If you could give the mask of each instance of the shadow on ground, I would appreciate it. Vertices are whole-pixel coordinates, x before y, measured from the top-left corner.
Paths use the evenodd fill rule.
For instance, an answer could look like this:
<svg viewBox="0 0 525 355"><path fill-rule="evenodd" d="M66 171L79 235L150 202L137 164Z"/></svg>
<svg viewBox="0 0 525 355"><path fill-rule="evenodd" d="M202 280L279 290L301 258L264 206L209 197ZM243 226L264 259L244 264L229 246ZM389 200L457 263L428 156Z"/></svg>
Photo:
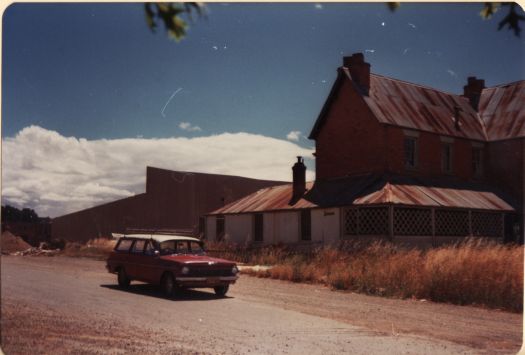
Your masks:
<svg viewBox="0 0 525 355"><path fill-rule="evenodd" d="M131 284L128 288L124 289L114 284L102 284L101 287L121 292L133 293L134 294L159 298L176 300L179 301L199 301L218 300L232 298L227 296L222 297L216 296L212 289L207 290L185 289L177 290L173 297L169 298L163 294L158 286L147 284Z"/></svg>

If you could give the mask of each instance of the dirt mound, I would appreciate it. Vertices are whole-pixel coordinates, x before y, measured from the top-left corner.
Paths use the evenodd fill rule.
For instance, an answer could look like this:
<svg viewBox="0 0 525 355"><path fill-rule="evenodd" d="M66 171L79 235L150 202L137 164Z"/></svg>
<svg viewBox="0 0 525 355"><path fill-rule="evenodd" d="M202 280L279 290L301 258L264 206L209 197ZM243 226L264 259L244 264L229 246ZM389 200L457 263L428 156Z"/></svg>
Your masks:
<svg viewBox="0 0 525 355"><path fill-rule="evenodd" d="M20 237L14 235L8 231L4 231L1 236L1 249L2 253L12 253L26 250L32 247L27 243Z"/></svg>

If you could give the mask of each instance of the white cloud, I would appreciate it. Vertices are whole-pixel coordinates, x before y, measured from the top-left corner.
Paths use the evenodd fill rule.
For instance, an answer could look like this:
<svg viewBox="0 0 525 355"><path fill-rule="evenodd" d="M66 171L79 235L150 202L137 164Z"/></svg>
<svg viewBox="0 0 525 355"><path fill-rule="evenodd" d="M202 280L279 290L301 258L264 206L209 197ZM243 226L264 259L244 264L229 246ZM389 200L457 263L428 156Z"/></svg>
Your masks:
<svg viewBox="0 0 525 355"><path fill-rule="evenodd" d="M323 9L323 5L320 3L316 3L315 6L316 9L321 10Z"/></svg>
<svg viewBox="0 0 525 355"><path fill-rule="evenodd" d="M292 131L287 134L286 138L291 141L299 141L300 137L301 131Z"/></svg>
<svg viewBox="0 0 525 355"><path fill-rule="evenodd" d="M187 122L182 122L179 124L179 128L185 131L194 132L198 131L202 131L202 129L198 126L193 126L191 123Z"/></svg>
<svg viewBox="0 0 525 355"><path fill-rule="evenodd" d="M455 77L457 77L457 74L451 69L447 69L447 73L452 76Z"/></svg>
<svg viewBox="0 0 525 355"><path fill-rule="evenodd" d="M284 140L247 133L224 133L205 137L152 139L134 138L89 140L73 137L65 137L56 132L36 126L23 128L16 136L3 138L2 155L2 202L20 207L34 208L39 215L53 217L144 192L146 166L153 166L167 169L233 175L255 178L291 181L291 167L299 154L309 160L313 151ZM314 179L314 173L309 170L307 174L308 181Z"/></svg>

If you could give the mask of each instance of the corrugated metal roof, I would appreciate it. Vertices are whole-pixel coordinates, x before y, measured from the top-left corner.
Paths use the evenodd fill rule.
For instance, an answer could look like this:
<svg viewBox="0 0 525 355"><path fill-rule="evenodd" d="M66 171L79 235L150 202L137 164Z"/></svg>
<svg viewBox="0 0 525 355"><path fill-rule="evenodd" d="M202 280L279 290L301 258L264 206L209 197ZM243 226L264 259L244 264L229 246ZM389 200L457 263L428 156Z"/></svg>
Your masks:
<svg viewBox="0 0 525 355"><path fill-rule="evenodd" d="M525 136L525 81L521 81L505 85L484 89L481 96L479 108L481 118L484 122L489 140L498 140Z"/></svg>
<svg viewBox="0 0 525 355"><path fill-rule="evenodd" d="M291 210L307 208L359 205L392 204L437 207L477 209L483 210L514 211L509 197L484 185L451 181L446 182L412 177L387 175L374 175L370 174L327 181L307 182L307 191L301 199L291 202L293 188L291 184L272 187L261 190L215 211L209 214L228 214L282 210Z"/></svg>
<svg viewBox="0 0 525 355"><path fill-rule="evenodd" d="M378 120L382 123L436 133L444 135L467 138L478 140L485 140L486 138L482 124L478 117L476 112L471 106L467 98L457 95L446 93L430 88L373 74L371 74L369 96L362 96ZM455 107L459 107L460 129L455 129ZM351 81L350 74L345 67L344 72Z"/></svg>
<svg viewBox="0 0 525 355"><path fill-rule="evenodd" d="M472 108L468 99L463 96L444 92L431 88L375 74L370 74L370 86L369 95L361 96L380 123L445 135L482 141L504 139L525 136L525 81L484 89L480 100L479 113ZM323 124L330 105L343 80L349 80L353 83L349 70L345 67L341 67L335 84L308 138L315 139ZM456 107L459 108L460 129L455 129L455 121Z"/></svg>

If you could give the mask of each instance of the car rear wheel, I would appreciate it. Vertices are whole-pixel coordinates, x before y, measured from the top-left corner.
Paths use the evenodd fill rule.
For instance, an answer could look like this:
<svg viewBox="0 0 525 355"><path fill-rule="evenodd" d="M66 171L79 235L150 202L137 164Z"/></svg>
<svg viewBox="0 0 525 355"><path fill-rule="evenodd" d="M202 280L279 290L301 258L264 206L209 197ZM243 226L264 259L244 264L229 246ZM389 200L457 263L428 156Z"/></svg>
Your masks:
<svg viewBox="0 0 525 355"><path fill-rule="evenodd" d="M161 287L163 292L165 296L170 297L174 296L175 290L176 290L176 286L175 281L172 274L170 273L166 273L162 276L161 283Z"/></svg>
<svg viewBox="0 0 525 355"><path fill-rule="evenodd" d="M222 285L224 286L220 286L214 287L215 294L220 297L224 297L228 291L229 289L229 285Z"/></svg>
<svg viewBox="0 0 525 355"><path fill-rule="evenodd" d="M122 266L118 271L118 283L120 287L124 288L128 288L130 284L130 280L127 275L124 268Z"/></svg>

